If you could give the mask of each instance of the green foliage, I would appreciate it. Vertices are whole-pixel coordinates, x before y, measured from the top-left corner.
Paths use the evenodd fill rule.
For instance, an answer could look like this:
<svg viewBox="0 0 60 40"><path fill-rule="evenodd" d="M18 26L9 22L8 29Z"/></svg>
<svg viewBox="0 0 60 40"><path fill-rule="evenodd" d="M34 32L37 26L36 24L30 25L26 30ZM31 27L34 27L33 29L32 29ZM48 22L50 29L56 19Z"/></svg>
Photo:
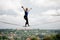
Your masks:
<svg viewBox="0 0 60 40"><path fill-rule="evenodd" d="M32 37L31 40L37 40L37 38L36 37Z"/></svg>
<svg viewBox="0 0 60 40"><path fill-rule="evenodd" d="M31 40L40 40L36 38L38 37L37 36L41 37L41 39L46 40L60 40L60 34L56 34L54 33L59 33L60 31L60 30L41 30L35 29L31 30L33 29L29 30L19 30L7 29L0 29L0 34L3 36L0 36L0 39L4 40L3 39L9 40L8 39L8 38L11 32L13 32L11 33L16 35L12 35L14 40L24 40L28 37L31 36ZM46 34L42 34L43 33L44 33ZM43 35L43 37L41 36ZM47 34L49 35L46 35ZM33 36L32 37L32 35L33 35ZM45 36L45 37L44 38L44 36Z"/></svg>
<svg viewBox="0 0 60 40"><path fill-rule="evenodd" d="M0 39L3 40L8 40L8 37L6 36L0 36Z"/></svg>
<svg viewBox="0 0 60 40"><path fill-rule="evenodd" d="M51 40L51 38L50 37L46 37L42 40Z"/></svg>
<svg viewBox="0 0 60 40"><path fill-rule="evenodd" d="M57 34L56 36L56 40L60 40L60 34Z"/></svg>
<svg viewBox="0 0 60 40"><path fill-rule="evenodd" d="M40 40L40 38L39 37L34 35L35 36L31 36L31 40Z"/></svg>
<svg viewBox="0 0 60 40"><path fill-rule="evenodd" d="M60 34L55 34L57 35L51 35L44 38L42 39L45 40L60 40Z"/></svg>

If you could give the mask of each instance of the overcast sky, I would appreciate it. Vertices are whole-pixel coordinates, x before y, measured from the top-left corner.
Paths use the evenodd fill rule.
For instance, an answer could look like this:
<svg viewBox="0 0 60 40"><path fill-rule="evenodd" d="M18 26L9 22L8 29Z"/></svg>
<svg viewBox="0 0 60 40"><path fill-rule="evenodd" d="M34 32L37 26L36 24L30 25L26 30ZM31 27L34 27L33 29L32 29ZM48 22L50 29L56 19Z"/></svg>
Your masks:
<svg viewBox="0 0 60 40"><path fill-rule="evenodd" d="M35 28L39 29L37 28L42 29L60 29L60 0L0 0L0 29L7 29L5 28L12 29L20 28L18 29L22 28L26 28L37 29ZM30 27L23 27L25 22L24 17L23 19L24 13L24 12L22 8L20 7L23 6L26 8L26 7L31 8L33 9L29 12L29 19Z"/></svg>

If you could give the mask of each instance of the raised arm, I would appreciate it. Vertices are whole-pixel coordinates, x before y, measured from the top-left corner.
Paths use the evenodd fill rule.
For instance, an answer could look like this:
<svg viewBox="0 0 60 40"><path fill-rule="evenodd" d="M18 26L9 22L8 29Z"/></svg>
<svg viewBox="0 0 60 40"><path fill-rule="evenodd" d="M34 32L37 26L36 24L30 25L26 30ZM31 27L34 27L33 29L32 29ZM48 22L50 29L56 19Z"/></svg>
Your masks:
<svg viewBox="0 0 60 40"><path fill-rule="evenodd" d="M25 12L25 9L22 5L22 7Z"/></svg>

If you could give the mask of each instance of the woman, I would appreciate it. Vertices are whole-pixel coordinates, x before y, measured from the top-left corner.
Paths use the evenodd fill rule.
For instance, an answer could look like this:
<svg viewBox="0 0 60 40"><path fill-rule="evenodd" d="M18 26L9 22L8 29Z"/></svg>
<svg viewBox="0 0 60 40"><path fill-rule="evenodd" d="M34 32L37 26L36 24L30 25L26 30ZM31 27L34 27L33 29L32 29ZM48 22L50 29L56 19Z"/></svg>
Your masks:
<svg viewBox="0 0 60 40"><path fill-rule="evenodd" d="M28 25L29 27L28 16L28 12L33 8L27 9L29 8L25 8L22 6L23 9L25 13L24 18L26 20L25 27Z"/></svg>

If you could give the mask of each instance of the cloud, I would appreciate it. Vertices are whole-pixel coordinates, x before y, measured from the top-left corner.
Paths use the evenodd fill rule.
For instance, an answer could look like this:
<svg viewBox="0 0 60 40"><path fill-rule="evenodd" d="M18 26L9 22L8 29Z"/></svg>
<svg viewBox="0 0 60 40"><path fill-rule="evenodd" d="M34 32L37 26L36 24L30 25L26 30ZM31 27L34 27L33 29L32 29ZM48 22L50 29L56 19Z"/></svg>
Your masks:
<svg viewBox="0 0 60 40"><path fill-rule="evenodd" d="M60 5L60 0L30 0L30 2L34 5L38 6L39 7L55 7L60 6L59 3Z"/></svg>
<svg viewBox="0 0 60 40"><path fill-rule="evenodd" d="M56 10L48 10L44 12L41 13L42 16L60 16L60 9Z"/></svg>
<svg viewBox="0 0 60 40"><path fill-rule="evenodd" d="M11 10L15 12L19 15L20 14L20 10L19 10L21 6L21 0L0 0L0 10L6 11Z"/></svg>
<svg viewBox="0 0 60 40"><path fill-rule="evenodd" d="M18 8L20 5L21 7L20 0L0 0L0 10L3 9L3 10L14 9Z"/></svg>
<svg viewBox="0 0 60 40"><path fill-rule="evenodd" d="M23 17L24 16L19 16L7 15L0 15L0 21L10 23L19 25L20 24L24 23L23 20L24 22Z"/></svg>
<svg viewBox="0 0 60 40"><path fill-rule="evenodd" d="M29 22L30 22L30 24L31 25L30 28L34 29L34 28L41 28L44 29L45 28L45 25L47 27L48 30L49 28L53 28L53 27L58 28L59 28L54 26L54 24L56 24L56 26L59 25L57 24L58 22L60 22L60 17L59 16L38 16L39 15L31 16L31 17L29 17ZM5 29L5 28L12 28L12 29L16 29L16 28L23 28L23 26L25 22L25 20L23 19L23 16L12 16L12 15L0 15L0 25L1 27L0 28L4 28ZM7 25L6 23L8 23ZM12 23L13 25L11 25ZM51 26L49 27L49 25ZM15 24L17 24L15 25ZM56 22L57 22L57 23ZM4 25L4 26L3 26ZM17 25L18 25L18 26ZM44 26L43 26L44 25ZM36 26L36 27L35 27ZM53 27L52 26L53 26Z"/></svg>
<svg viewBox="0 0 60 40"><path fill-rule="evenodd" d="M59 16L38 16L38 15L34 15L38 17L34 17L34 16L29 17L29 21L31 25L33 24L43 24L43 23L48 23L48 22L55 22L55 21L59 21L60 20L60 17ZM23 16L22 16L22 13L21 16L12 16L12 15L0 15L0 21L11 22L11 23L15 23L16 24L17 23L17 24L20 24L25 22ZM31 23L33 23L31 24ZM22 25L23 25L23 24Z"/></svg>
<svg viewBox="0 0 60 40"><path fill-rule="evenodd" d="M12 15L17 16L17 12L13 11L15 10L9 9L11 10L0 10L0 15L6 15L4 14L8 15Z"/></svg>

